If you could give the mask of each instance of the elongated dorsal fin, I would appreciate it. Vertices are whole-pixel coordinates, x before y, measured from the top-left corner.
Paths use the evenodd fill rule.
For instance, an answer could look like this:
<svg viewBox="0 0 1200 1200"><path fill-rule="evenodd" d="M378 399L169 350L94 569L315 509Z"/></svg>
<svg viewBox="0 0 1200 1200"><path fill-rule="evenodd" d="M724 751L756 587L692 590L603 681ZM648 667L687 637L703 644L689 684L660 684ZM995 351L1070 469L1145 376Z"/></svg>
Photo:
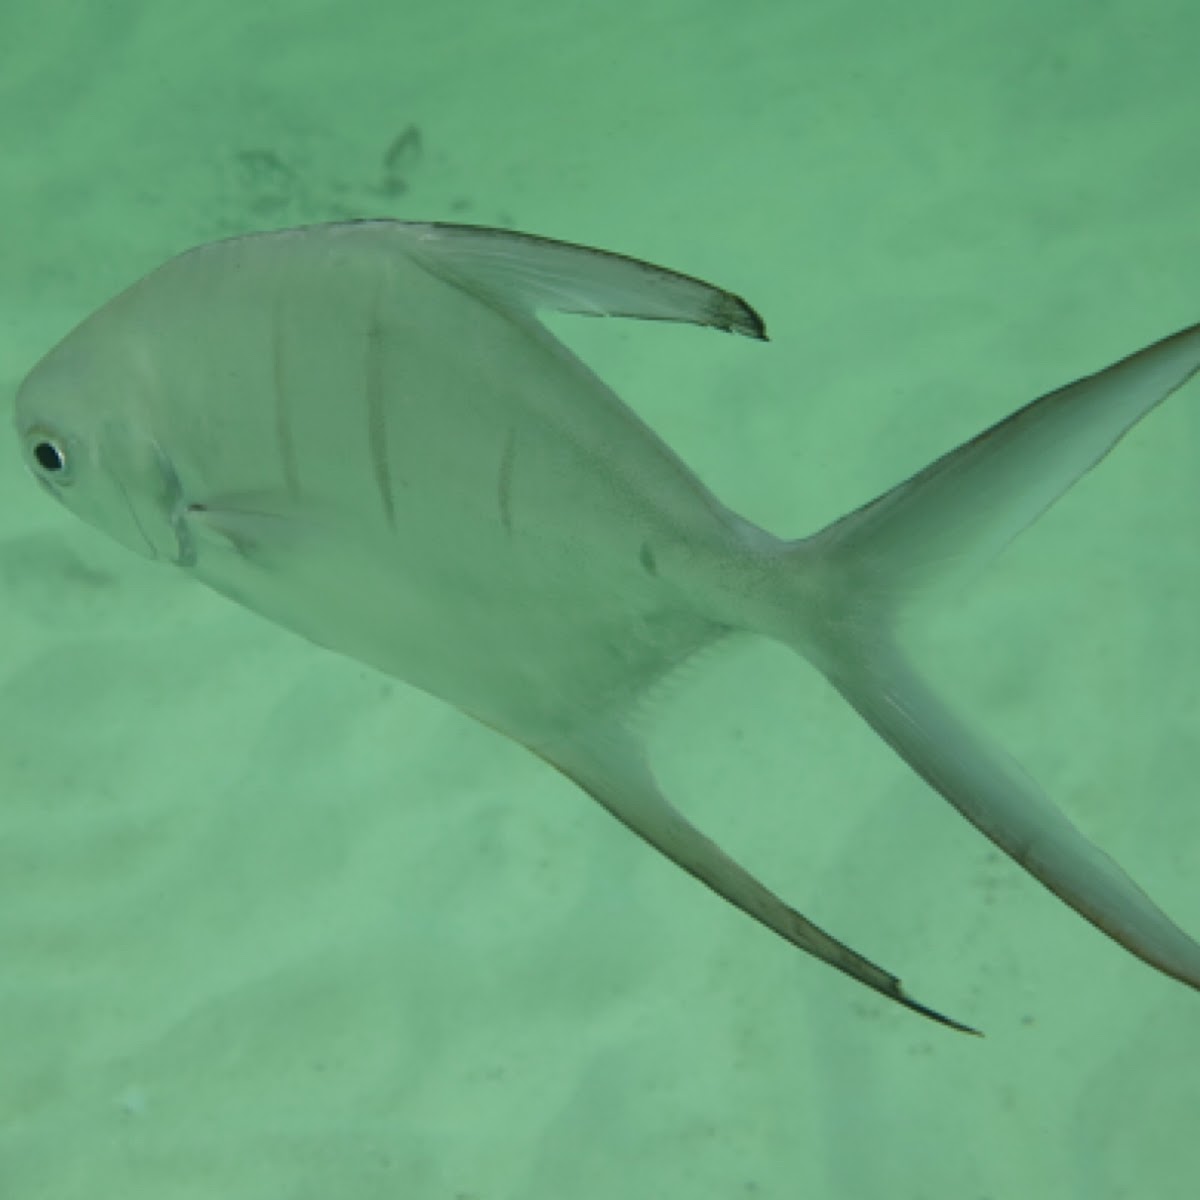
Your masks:
<svg viewBox="0 0 1200 1200"><path fill-rule="evenodd" d="M533 310L550 310L592 316L612 316L697 324L765 341L765 323L743 299L695 278L622 255L510 231L484 227L431 223L369 222L405 234L411 255L434 273L477 294L489 295L506 304Z"/></svg>

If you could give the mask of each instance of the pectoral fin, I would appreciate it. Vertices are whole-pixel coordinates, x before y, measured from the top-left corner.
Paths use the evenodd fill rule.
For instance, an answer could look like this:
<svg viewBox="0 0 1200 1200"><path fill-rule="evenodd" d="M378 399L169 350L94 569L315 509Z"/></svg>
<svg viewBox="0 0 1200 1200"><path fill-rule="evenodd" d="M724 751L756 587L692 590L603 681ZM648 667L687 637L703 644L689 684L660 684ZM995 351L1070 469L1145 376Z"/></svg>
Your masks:
<svg viewBox="0 0 1200 1200"><path fill-rule="evenodd" d="M270 492L218 496L190 503L182 512L182 519L200 546L215 545L244 557L263 561L283 548L292 549L312 543L317 529L315 517L282 494Z"/></svg>
<svg viewBox="0 0 1200 1200"><path fill-rule="evenodd" d="M976 1035L978 1031L918 1003L904 991L899 979L838 941L781 900L687 821L662 795L638 745L619 728L584 745L576 743L549 751L542 747L537 753L591 796L634 833L731 904L794 945L902 1006L951 1028Z"/></svg>

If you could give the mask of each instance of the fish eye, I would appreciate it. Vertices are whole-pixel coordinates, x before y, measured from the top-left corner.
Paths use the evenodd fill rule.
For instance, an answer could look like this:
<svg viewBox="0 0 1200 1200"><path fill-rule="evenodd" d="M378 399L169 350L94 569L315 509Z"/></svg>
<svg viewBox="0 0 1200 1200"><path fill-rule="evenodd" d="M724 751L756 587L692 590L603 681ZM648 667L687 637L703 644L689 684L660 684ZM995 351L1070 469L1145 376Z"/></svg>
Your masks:
<svg viewBox="0 0 1200 1200"><path fill-rule="evenodd" d="M58 473L66 468L66 459L60 447L48 440L40 440L33 446L33 456L38 465L45 471L52 473Z"/></svg>
<svg viewBox="0 0 1200 1200"><path fill-rule="evenodd" d="M63 484L67 483L71 476L69 456L65 440L44 428L31 430L27 443L31 460L38 476L46 483Z"/></svg>

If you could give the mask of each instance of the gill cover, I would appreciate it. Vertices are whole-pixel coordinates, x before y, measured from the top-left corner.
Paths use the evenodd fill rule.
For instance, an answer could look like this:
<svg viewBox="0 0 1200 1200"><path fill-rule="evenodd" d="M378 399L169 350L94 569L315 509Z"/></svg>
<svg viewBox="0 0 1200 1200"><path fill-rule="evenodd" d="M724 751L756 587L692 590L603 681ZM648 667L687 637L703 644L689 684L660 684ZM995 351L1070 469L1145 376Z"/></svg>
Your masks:
<svg viewBox="0 0 1200 1200"><path fill-rule="evenodd" d="M110 493L103 506L108 515L107 533L138 553L184 566L191 565L195 558L194 544L185 522L186 502L178 475L156 440L133 429L126 422L107 422L100 429L96 466Z"/></svg>

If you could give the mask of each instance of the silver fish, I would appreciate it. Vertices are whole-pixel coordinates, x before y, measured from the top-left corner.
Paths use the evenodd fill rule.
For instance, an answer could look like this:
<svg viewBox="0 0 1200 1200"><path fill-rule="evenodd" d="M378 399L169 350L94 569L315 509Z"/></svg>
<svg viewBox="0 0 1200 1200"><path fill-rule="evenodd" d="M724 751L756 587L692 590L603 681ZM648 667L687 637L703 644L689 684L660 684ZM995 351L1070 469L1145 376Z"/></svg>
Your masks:
<svg viewBox="0 0 1200 1200"><path fill-rule="evenodd" d="M781 937L895 1001L953 1027L975 1032L915 1001L894 976L843 945L776 896L696 829L660 793L639 737L639 704L656 683L696 653L736 632L763 635L796 650L820 670L895 752L1004 852L1105 933L1160 971L1200 990L1200 947L1058 811L1033 782L944 705L899 648L894 630L909 601L952 569L991 557L1104 457L1127 430L1200 369L1200 326L1194 326L1019 410L886 493L807 539L783 540L730 512L647 426L535 318L538 310L688 322L765 340L762 320L742 299L692 278L614 254L495 229L367 220L253 235L202 246L167 262L84 321L36 366L19 389L14 418L25 461L39 483L76 514L139 553L173 563L223 594L304 636L428 691L531 749L672 861Z"/></svg>

